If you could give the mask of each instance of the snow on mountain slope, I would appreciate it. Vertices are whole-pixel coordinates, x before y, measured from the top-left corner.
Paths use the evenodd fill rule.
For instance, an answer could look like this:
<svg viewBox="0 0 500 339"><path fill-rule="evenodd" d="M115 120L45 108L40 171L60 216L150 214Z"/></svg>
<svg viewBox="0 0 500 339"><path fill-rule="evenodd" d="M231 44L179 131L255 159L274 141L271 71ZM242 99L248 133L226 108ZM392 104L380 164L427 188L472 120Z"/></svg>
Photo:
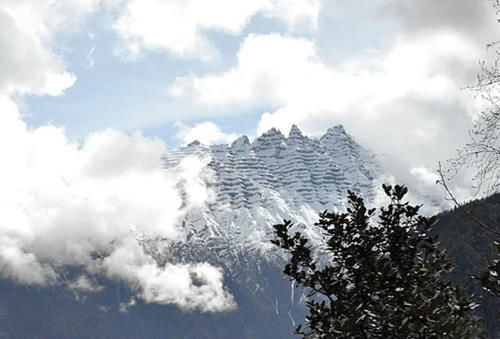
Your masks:
<svg viewBox="0 0 500 339"><path fill-rule="evenodd" d="M165 167L176 166L180 160L188 156L197 156L206 163L206 182L214 189L215 197L204 209L192 210L184 222L188 241L175 248L175 257L187 260L205 260L222 266L230 273L236 273L242 266L258 266L259 262L276 263L280 256L269 241L273 236L273 225L287 219L293 220L298 228L312 239L319 239L316 230L312 227L319 211L343 208L347 190L357 191L369 199L374 195L374 181L380 171L373 155L354 141L340 125L329 129L325 135L318 139L305 137L296 126L292 127L287 138L278 130L272 129L257 138L251 144L247 136L242 136L229 145L205 146L196 141L187 146L167 153L164 157Z"/></svg>

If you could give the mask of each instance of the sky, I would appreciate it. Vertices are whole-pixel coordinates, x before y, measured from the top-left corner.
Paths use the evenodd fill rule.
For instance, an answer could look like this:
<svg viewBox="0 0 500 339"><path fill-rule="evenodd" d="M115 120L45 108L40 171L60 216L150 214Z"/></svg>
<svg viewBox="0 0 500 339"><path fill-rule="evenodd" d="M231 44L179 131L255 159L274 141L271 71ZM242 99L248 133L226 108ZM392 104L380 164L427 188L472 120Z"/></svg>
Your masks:
<svg viewBox="0 0 500 339"><path fill-rule="evenodd" d="M382 161L404 180L420 185L417 173L432 172L438 161L447 161L467 139L467 132L481 105L465 87L474 84L481 60L491 59L494 54L485 47L497 38L499 28L491 0L396 1L382 0L368 2L305 0L260 0L247 4L237 1L170 1L108 0L48 1L46 5L35 5L33 1L5 1L5 24L20 29L18 38L13 34L2 40L11 53L4 55L3 68L10 70L3 86L11 99L20 107L23 119L31 129L50 124L63 127L69 140L80 142L91 133L111 128L128 133L139 131L149 137L160 137L168 148L175 148L196 139L208 144L229 142L242 133L254 138L272 127L278 127L285 135L292 124L297 124L306 135L319 136L334 124L342 124L356 140L379 155Z"/></svg>
<svg viewBox="0 0 500 339"><path fill-rule="evenodd" d="M339 123L361 144L376 153L391 180L400 180L419 190L437 192L435 168L438 162L451 158L468 137L467 132L484 104L466 87L474 84L481 60L492 60L496 54L485 46L499 37L496 11L489 0L378 0L372 1L330 0L0 0L0 157L3 162L0 173L0 273L22 284L64 284L69 288L98 292L99 286L93 275L100 273L128 282L142 301L176 305L184 309L213 312L236 307L233 298L223 286L221 270L206 263L189 263L158 267L133 240L140 234L173 241L183 238L177 224L186 212L177 188L179 182L188 189L188 207L203 204L211 195L201 180L203 164L193 158L170 172L163 170L159 160L165 150L178 147L197 139L206 144L227 143L244 133L252 139L274 126L286 134L294 123L307 135L317 137ZM58 269L65 264L84 266L86 272L74 281L62 281ZM469 178L463 176L452 186L460 199L471 197Z"/></svg>

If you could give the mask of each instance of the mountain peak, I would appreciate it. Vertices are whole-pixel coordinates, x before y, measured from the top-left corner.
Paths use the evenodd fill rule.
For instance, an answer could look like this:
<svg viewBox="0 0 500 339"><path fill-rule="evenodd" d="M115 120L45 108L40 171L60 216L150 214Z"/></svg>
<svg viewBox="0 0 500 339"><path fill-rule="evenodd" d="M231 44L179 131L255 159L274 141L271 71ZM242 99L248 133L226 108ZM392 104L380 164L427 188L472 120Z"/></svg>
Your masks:
<svg viewBox="0 0 500 339"><path fill-rule="evenodd" d="M242 135L232 142L234 143L231 144L231 148L238 148L242 146L249 146L250 144L250 142L247 136L246 135Z"/></svg>
<svg viewBox="0 0 500 339"><path fill-rule="evenodd" d="M266 132L261 135L262 136L277 136L284 137L280 130L274 127L273 127Z"/></svg>
<svg viewBox="0 0 500 339"><path fill-rule="evenodd" d="M347 134L342 124L338 124L340 125L336 125L328 129L325 135L330 135L334 134L336 135L340 134L347 135Z"/></svg>
<svg viewBox="0 0 500 339"><path fill-rule="evenodd" d="M201 145L201 142L199 140L195 140L193 141L186 146L188 147L195 147Z"/></svg>
<svg viewBox="0 0 500 339"><path fill-rule="evenodd" d="M254 147L268 147L269 145L273 145L278 146L282 144L284 142L285 138L281 132L277 129L273 127L269 130L257 138L255 140L253 144Z"/></svg>
<svg viewBox="0 0 500 339"><path fill-rule="evenodd" d="M297 125L293 124L291 127L288 137L288 138L299 137L303 137L303 135L299 128L298 129Z"/></svg>
<svg viewBox="0 0 500 339"><path fill-rule="evenodd" d="M320 138L321 143L332 144L336 144L339 142L346 142L350 143L355 141L350 137L352 136L348 135L343 126L339 124L333 127L329 128L325 134Z"/></svg>

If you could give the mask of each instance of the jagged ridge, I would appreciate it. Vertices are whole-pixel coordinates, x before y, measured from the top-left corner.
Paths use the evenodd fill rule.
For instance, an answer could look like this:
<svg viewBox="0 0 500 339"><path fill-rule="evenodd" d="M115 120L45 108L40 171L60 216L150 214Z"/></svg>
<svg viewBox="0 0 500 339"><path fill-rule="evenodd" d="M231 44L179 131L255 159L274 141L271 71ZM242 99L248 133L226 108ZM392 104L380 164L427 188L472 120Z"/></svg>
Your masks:
<svg viewBox="0 0 500 339"><path fill-rule="evenodd" d="M319 211L343 208L344 198L348 189L360 192L368 198L372 198L374 181L380 171L373 155L354 141L345 131L341 125L331 128L319 139L306 137L294 124L286 138L278 129L272 129L258 137L251 143L247 136L241 136L230 145L219 145L207 146L195 141L185 147L169 152L164 156L165 167L176 166L183 157L195 155L205 160L207 172L213 173L216 199L203 209L190 212L185 223L188 240L176 255L191 259L202 258L225 267L230 273L236 264L258 265L259 261L275 262L276 254L269 242L273 234L272 225L286 219L296 220L298 227L312 239L318 239L318 233L311 227Z"/></svg>

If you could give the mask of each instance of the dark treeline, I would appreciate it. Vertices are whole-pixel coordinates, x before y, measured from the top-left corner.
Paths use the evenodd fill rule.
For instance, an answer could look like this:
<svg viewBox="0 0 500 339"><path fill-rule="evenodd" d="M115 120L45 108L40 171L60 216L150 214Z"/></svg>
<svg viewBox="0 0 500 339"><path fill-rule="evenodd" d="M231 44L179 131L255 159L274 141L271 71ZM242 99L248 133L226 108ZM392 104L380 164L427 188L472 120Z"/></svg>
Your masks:
<svg viewBox="0 0 500 339"><path fill-rule="evenodd" d="M492 338L500 332L500 299L485 291L477 280L470 277L476 276L487 267L496 254L494 243L495 237L488 232L482 229L459 208L455 208L451 211L438 215L438 221L433 231L439 236L440 246L446 249L451 261L456 267L450 278L463 286L470 293L474 293L476 300L481 306L476 310L484 320L485 326ZM483 223L495 228L499 231L498 225L500 221L500 192L489 197L467 203L463 207Z"/></svg>

